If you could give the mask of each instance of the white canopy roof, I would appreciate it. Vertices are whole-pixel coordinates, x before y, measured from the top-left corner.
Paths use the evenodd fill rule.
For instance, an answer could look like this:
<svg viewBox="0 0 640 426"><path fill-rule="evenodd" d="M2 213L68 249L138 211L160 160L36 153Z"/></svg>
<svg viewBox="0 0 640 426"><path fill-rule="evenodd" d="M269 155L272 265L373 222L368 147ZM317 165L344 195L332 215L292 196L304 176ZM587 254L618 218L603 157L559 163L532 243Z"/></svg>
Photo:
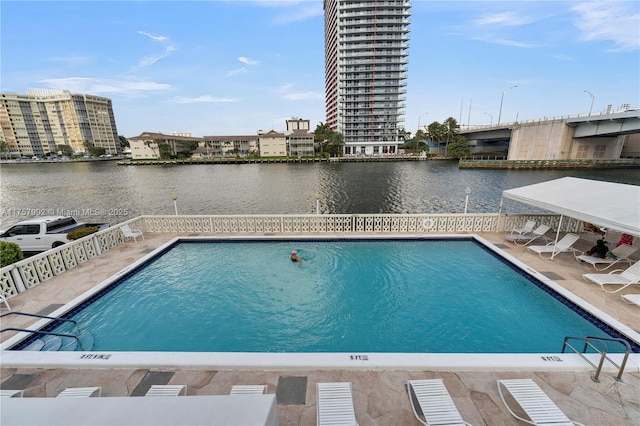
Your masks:
<svg viewBox="0 0 640 426"><path fill-rule="evenodd" d="M640 186L631 185L568 177L503 191L503 197L603 227L634 235L640 237Z"/></svg>

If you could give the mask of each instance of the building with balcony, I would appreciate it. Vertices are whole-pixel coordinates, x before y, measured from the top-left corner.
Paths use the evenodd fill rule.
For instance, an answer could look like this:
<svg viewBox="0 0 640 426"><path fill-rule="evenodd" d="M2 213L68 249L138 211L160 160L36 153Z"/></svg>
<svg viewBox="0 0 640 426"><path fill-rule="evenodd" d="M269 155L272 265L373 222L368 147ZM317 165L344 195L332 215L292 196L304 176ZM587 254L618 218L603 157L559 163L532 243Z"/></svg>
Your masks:
<svg viewBox="0 0 640 426"><path fill-rule="evenodd" d="M401 135L404 121L408 56L410 2L405 0L361 0L324 0L325 22L325 86L326 122L332 130L339 132L344 136L344 155L372 155L395 154L403 140Z"/></svg>
<svg viewBox="0 0 640 426"><path fill-rule="evenodd" d="M46 156L54 154L58 151L57 145L69 145L76 153L85 152L88 145L105 148L107 154L118 154L122 152L122 147L118 136L111 99L85 94L72 94L68 91L51 89L28 89L27 94L0 93L0 126L2 130L0 142L4 142L10 155L17 157L28 156Z"/></svg>

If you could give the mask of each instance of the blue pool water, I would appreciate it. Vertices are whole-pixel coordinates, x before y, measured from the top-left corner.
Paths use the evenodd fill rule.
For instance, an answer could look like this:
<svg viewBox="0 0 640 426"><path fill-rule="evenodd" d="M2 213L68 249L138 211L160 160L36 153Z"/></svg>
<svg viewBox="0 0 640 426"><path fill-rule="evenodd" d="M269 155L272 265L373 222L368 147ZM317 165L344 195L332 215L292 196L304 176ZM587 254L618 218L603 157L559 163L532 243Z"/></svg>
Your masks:
<svg viewBox="0 0 640 426"><path fill-rule="evenodd" d="M564 336L610 336L533 283L529 279L474 241L385 240L381 241L259 242L181 242L123 279L104 294L79 308L71 317L95 337L95 351L267 352L549 353L560 352ZM289 252L295 248L304 261L296 264L289 260ZM61 326L55 331L65 331L69 326Z"/></svg>

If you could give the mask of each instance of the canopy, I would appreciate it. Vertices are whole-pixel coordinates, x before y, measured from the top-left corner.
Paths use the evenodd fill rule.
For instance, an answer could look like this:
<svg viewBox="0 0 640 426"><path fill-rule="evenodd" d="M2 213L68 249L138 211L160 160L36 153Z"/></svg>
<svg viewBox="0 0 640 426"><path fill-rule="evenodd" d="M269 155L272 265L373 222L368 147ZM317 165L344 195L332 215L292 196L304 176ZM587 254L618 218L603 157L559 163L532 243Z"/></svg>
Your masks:
<svg viewBox="0 0 640 426"><path fill-rule="evenodd" d="M503 197L603 227L625 233L640 236L640 186L631 185L568 177L503 191Z"/></svg>

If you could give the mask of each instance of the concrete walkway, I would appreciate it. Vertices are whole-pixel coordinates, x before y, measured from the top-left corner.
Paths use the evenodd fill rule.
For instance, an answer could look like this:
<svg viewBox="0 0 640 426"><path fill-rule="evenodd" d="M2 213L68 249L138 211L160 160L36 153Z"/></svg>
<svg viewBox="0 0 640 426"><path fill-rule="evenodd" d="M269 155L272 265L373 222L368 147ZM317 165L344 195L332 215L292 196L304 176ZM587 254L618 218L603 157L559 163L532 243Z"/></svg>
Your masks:
<svg viewBox="0 0 640 426"><path fill-rule="evenodd" d="M520 425L504 408L497 391L496 380L507 378L532 378L571 419L589 425L640 425L640 372L637 365L628 365L621 383L614 381L611 372L601 373L601 383L594 383L586 371L503 371L499 365L494 371L432 371L426 365L424 370L400 371L378 370L288 370L276 371L248 370L193 370L163 369L164 375L153 375L157 370L114 368L105 369L25 368L0 368L0 388L5 389L20 386L25 389L25 397L53 397L67 387L103 386L103 397L145 394L143 389L158 377L171 384L187 384L189 395L228 394L233 384L268 384L268 393L277 393L280 425L310 425L316 423L316 382L352 381L356 416L360 425L406 425L418 424L412 413L405 385L408 379L442 378L464 419L474 425ZM123 245L10 299L12 310L28 312L41 312L66 303L173 238L172 234L147 234L144 241L132 242ZM555 282L640 333L640 308L624 303L619 294L603 293L598 286L584 283L581 274L594 271L590 265L580 264L570 254L563 254L553 261L542 259L520 247L504 241L501 234L481 234L485 238L544 275L554 278ZM277 386L284 377L306 377L306 388L295 390L300 401L293 403L286 400L284 386ZM11 327L24 328L36 321L30 318L13 316L2 319L2 328ZM584 240L579 243L585 249L593 245L593 241ZM12 333L3 333L0 337L4 342Z"/></svg>

